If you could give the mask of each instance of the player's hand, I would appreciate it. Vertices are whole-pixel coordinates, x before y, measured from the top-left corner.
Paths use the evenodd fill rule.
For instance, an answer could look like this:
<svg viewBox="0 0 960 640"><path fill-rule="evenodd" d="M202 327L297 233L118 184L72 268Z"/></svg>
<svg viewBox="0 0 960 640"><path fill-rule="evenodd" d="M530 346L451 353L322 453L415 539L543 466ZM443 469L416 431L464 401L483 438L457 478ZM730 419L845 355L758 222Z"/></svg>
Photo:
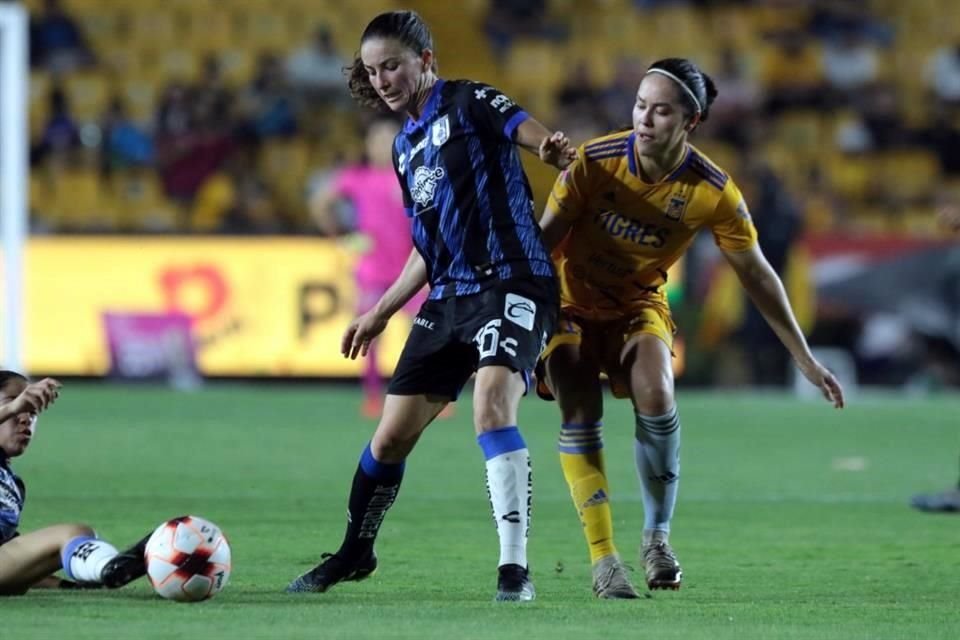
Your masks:
<svg viewBox="0 0 960 640"><path fill-rule="evenodd" d="M798 367L805 377L814 385L820 389L825 399L832 403L835 408L843 408L845 404L843 390L840 384L832 373L815 360L812 360L808 363L798 363Z"/></svg>
<svg viewBox="0 0 960 640"><path fill-rule="evenodd" d="M14 414L27 413L39 414L50 406L58 398L61 382L51 378L45 378L39 381L28 384L24 390L10 403L10 409Z"/></svg>
<svg viewBox="0 0 960 640"><path fill-rule="evenodd" d="M539 148L539 157L545 163L556 167L562 170L571 164L576 157L576 149L570 146L570 139L562 132L558 131L543 139Z"/></svg>
<svg viewBox="0 0 960 640"><path fill-rule="evenodd" d="M358 355L367 356L370 344L374 338L384 331L390 318L381 317L375 310L371 310L353 320L344 333L341 344L341 353L345 358L356 359Z"/></svg>
<svg viewBox="0 0 960 640"><path fill-rule="evenodd" d="M951 231L956 232L960 232L960 205L952 204L942 206L937 212L937 218L941 225L945 226Z"/></svg>

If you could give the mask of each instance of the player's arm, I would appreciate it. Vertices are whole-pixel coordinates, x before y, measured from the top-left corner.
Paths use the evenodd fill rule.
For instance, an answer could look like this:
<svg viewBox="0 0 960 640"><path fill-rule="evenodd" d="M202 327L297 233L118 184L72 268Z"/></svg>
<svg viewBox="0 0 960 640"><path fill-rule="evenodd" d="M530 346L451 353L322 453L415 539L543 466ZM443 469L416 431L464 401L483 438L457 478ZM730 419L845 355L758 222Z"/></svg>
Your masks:
<svg viewBox="0 0 960 640"><path fill-rule="evenodd" d="M562 131L552 132L541 123L532 117L529 117L518 126L515 140L516 144L536 154L545 163L562 170L568 166L576 158L576 148L570 146L569 138Z"/></svg>
<svg viewBox="0 0 960 640"><path fill-rule="evenodd" d="M366 355L371 341L385 329L390 318L419 292L428 281L426 264L417 250L413 248L403 269L397 279L388 289L371 310L355 319L348 327L343 336L341 346L341 354L353 360L359 355Z"/></svg>
<svg viewBox="0 0 960 640"><path fill-rule="evenodd" d="M726 260L733 268L746 292L770 326L790 353L800 370L811 382L819 387L826 398L838 408L844 407L843 390L833 375L815 359L801 331L780 278L766 259L758 245L754 245L743 251L721 250Z"/></svg>
<svg viewBox="0 0 960 640"><path fill-rule="evenodd" d="M57 399L61 385L57 380L50 378L45 378L37 382L30 383L16 398L0 405L0 423L19 414L26 412L38 414L47 408Z"/></svg>
<svg viewBox="0 0 960 640"><path fill-rule="evenodd" d="M318 189L310 198L308 202L309 215L322 233L327 236L337 236L341 231L340 225L335 214L334 205L341 196L339 192L331 182Z"/></svg>
<svg viewBox="0 0 960 640"><path fill-rule="evenodd" d="M552 252L563 240L567 235L573 225L572 220L567 217L563 217L559 214L559 210L551 197L546 206L544 212L539 221L539 225L541 229L541 237L547 252Z"/></svg>

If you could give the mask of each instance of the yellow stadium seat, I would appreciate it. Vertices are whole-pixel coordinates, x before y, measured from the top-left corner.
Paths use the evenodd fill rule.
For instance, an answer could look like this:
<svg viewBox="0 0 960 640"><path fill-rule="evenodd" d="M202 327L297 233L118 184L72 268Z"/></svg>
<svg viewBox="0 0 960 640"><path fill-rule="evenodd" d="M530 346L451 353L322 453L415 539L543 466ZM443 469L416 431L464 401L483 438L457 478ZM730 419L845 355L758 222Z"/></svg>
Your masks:
<svg viewBox="0 0 960 640"><path fill-rule="evenodd" d="M146 78L126 80L123 85L123 94L129 114L137 123L150 124L154 119L160 87L159 83Z"/></svg>
<svg viewBox="0 0 960 640"><path fill-rule="evenodd" d="M305 140L297 138L286 140L272 140L267 142L262 151L260 162L260 169L267 183L276 188L279 193L291 202L300 199L304 188L311 155L309 145Z"/></svg>
<svg viewBox="0 0 960 640"><path fill-rule="evenodd" d="M934 153L925 149L889 151L878 157L881 178L886 192L894 197L908 201L931 200L939 186L941 174L939 162Z"/></svg>
<svg viewBox="0 0 960 640"><path fill-rule="evenodd" d="M99 175L95 169L90 167L68 168L54 177L56 188L50 204L52 216L58 228L68 230L95 231L110 231L116 228L115 211L112 200L104 189Z"/></svg>
<svg viewBox="0 0 960 640"><path fill-rule="evenodd" d="M147 232L173 231L178 229L179 221L178 208L165 197L159 177L152 168L122 170L112 177L111 194L116 202L118 212L117 223L121 230Z"/></svg>
<svg viewBox="0 0 960 640"><path fill-rule="evenodd" d="M28 87L29 101L29 122L31 138L36 138L42 131L49 116L49 96L51 88L51 79L49 73L42 71L34 71L30 74Z"/></svg>
<svg viewBox="0 0 960 640"><path fill-rule="evenodd" d="M827 160L827 182L838 194L857 202L863 200L871 186L878 180L876 162L871 156L864 155L841 154L837 153Z"/></svg>
<svg viewBox="0 0 960 640"><path fill-rule="evenodd" d="M785 113L775 120L773 135L776 143L801 156L805 160L821 154L823 148L829 148L831 142L828 137L828 129L820 112L808 110L793 110Z"/></svg>
<svg viewBox="0 0 960 640"><path fill-rule="evenodd" d="M70 103L71 112L78 121L97 121L103 113L110 95L110 85L104 74L96 71L86 71L65 76L64 84Z"/></svg>
<svg viewBox="0 0 960 640"><path fill-rule="evenodd" d="M521 88L526 92L545 92L552 95L565 79L568 71L562 48L557 45L538 39L520 39L515 42L505 63L505 71L510 87L503 89L515 94Z"/></svg>

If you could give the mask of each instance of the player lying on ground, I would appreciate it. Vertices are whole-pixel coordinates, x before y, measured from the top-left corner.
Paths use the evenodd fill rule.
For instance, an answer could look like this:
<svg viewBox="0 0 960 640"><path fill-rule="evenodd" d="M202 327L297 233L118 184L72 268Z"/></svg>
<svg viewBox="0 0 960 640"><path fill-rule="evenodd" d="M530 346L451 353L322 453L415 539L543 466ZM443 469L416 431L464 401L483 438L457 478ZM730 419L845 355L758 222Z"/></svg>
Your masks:
<svg viewBox="0 0 960 640"><path fill-rule="evenodd" d="M103 586L116 589L145 574L143 554L146 538L127 551L120 553L110 544L96 537L92 528L83 524L58 524L20 535L18 528L26 494L23 481L11 470L10 460L24 454L36 432L38 415L49 407L59 396L60 383L49 378L33 383L19 373L0 370L0 595L22 595L32 588L85 588ZM60 579L53 574L62 568L68 579Z"/></svg>
<svg viewBox="0 0 960 640"><path fill-rule="evenodd" d="M552 250L561 283L561 318L544 354L547 386L558 401L562 420L559 447L562 468L583 525L593 565L595 594L603 598L637 598L614 547L608 485L603 461L601 371L609 376L615 398L630 398L635 412L634 462L639 476L644 508L644 525L640 555L648 587L677 589L683 573L668 540L679 480L680 421L675 401L671 357L675 329L664 290L668 269L681 257L700 228L708 229L754 303L793 357L798 368L835 407L843 407L843 392L835 377L814 358L798 326L781 282L759 249L755 228L741 193L728 175L688 142L688 136L707 115L716 91L712 81L687 59L665 59L650 66L640 84L633 109L633 129L589 141L578 150L577 159L557 180L540 223L545 244Z"/></svg>

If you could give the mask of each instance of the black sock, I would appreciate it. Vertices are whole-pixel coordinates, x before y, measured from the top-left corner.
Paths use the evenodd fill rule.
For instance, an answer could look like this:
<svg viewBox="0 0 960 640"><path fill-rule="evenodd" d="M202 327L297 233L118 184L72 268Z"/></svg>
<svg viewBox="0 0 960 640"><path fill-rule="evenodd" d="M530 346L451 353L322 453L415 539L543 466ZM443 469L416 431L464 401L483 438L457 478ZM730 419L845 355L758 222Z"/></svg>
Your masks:
<svg viewBox="0 0 960 640"><path fill-rule="evenodd" d="M404 463L394 464L385 464L375 460L368 444L363 453L354 476L348 507L348 522L344 540L337 554L341 557L353 559L363 557L373 549L375 540L385 515L394 502L399 491L404 469Z"/></svg>

